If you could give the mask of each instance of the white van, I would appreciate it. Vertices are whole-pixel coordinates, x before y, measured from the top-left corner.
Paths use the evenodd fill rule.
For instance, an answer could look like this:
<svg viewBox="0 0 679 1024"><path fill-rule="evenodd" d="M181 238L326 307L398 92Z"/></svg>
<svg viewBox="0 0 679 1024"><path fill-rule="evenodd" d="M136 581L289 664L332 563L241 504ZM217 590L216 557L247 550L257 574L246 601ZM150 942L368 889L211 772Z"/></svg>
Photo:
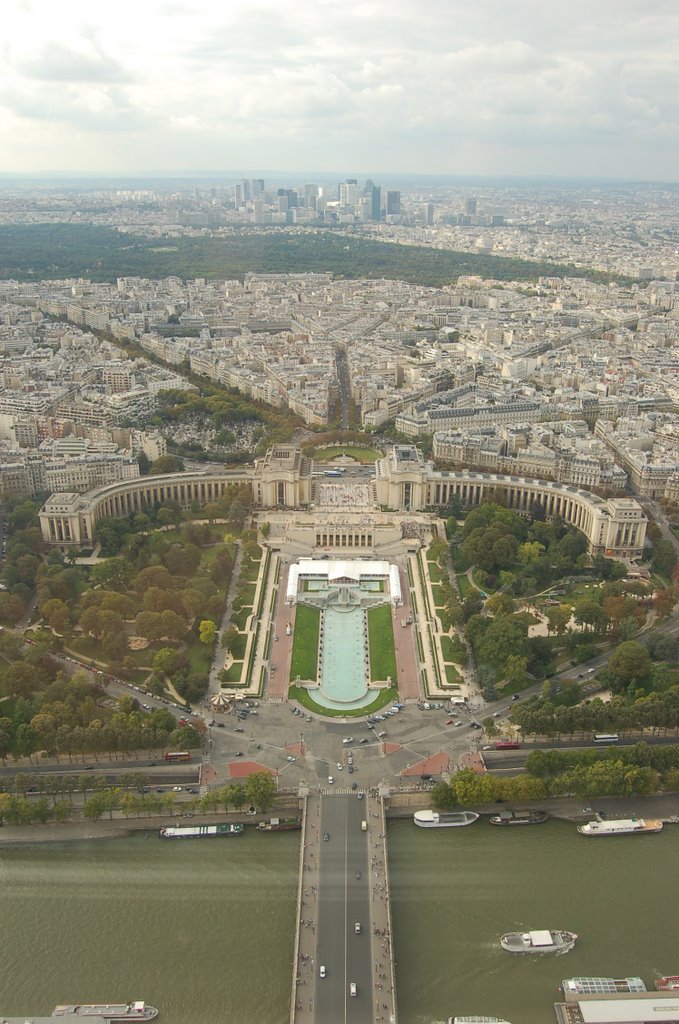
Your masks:
<svg viewBox="0 0 679 1024"><path fill-rule="evenodd" d="M366 832L368 827L367 825L367 821L362 819L361 824L361 831Z"/></svg>
<svg viewBox="0 0 679 1024"><path fill-rule="evenodd" d="M352 982L351 982L349 987L350 991L350 996L355 997L357 996L357 988L356 983Z"/></svg>

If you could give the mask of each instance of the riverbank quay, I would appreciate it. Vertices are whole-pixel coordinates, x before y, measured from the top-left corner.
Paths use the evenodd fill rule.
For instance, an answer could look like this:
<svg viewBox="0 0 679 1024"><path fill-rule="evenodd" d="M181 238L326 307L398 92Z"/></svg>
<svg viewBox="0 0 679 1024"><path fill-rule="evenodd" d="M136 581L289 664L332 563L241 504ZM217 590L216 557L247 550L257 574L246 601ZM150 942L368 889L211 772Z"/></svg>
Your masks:
<svg viewBox="0 0 679 1024"><path fill-rule="evenodd" d="M168 824L214 824L216 820L255 825L274 816L285 817L300 813L298 795L289 793L286 798L265 814L252 814L231 811L188 816L174 814L141 818L125 818L121 811L113 812L113 819L94 821L76 820L43 824L10 825L6 823L0 829L0 846L37 843L85 841L129 836L138 833L156 834ZM610 818L646 817L664 820L679 817L679 792L642 797L555 798L550 800L516 802L515 807L544 810L550 817L567 821L580 822L598 813ZM391 792L384 800L385 820L410 818L417 811L431 806L431 791ZM493 803L468 808L486 817L515 805L508 803Z"/></svg>

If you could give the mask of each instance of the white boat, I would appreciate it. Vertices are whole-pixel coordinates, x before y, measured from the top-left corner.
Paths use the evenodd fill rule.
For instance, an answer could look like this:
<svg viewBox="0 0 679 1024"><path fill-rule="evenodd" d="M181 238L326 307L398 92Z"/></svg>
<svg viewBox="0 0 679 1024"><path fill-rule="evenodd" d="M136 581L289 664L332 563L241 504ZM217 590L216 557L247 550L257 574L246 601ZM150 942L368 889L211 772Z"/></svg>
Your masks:
<svg viewBox="0 0 679 1024"><path fill-rule="evenodd" d="M618 979L607 977L576 977L563 980L561 986L564 996L628 993L642 993L647 991L644 981L637 976Z"/></svg>
<svg viewBox="0 0 679 1024"><path fill-rule="evenodd" d="M65 1004L56 1006L52 1012L52 1017L67 1016L78 1016L103 1018L110 1022L129 1022L138 1021L143 1022L152 1020L158 1016L158 1011L155 1007L149 1006L142 1001L137 1001L127 1004Z"/></svg>
<svg viewBox="0 0 679 1024"><path fill-rule="evenodd" d="M659 819L630 818L632 819L602 820L597 820L578 826L578 831L585 836L600 836L621 835L641 833L653 833L661 831L664 823Z"/></svg>
<svg viewBox="0 0 679 1024"><path fill-rule="evenodd" d="M510 1024L505 1019L492 1016L483 1016L474 1015L470 1016L457 1016L448 1018L447 1024Z"/></svg>
<svg viewBox="0 0 679 1024"><path fill-rule="evenodd" d="M479 818L479 814L470 811L456 812L439 812L430 809L419 811L414 813L414 822L417 826L425 828L434 828L457 827L466 826L471 824Z"/></svg>
<svg viewBox="0 0 679 1024"><path fill-rule="evenodd" d="M502 935L500 941L502 948L508 952L517 953L540 954L559 954L568 952L573 948L578 936L570 931L558 930L536 930L525 932L513 932Z"/></svg>

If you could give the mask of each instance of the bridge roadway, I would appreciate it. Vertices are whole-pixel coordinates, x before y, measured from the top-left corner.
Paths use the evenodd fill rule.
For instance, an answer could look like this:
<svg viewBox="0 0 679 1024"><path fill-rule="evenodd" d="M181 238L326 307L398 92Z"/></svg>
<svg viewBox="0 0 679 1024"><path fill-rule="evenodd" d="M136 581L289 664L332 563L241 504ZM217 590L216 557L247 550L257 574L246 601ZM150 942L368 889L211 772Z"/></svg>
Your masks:
<svg viewBox="0 0 679 1024"><path fill-rule="evenodd" d="M300 881L290 1020L294 1024L396 1024L395 980L392 951L385 819L382 801L370 793L360 796L357 791L329 788L307 797L300 854ZM351 985L355 985L356 995L351 994Z"/></svg>

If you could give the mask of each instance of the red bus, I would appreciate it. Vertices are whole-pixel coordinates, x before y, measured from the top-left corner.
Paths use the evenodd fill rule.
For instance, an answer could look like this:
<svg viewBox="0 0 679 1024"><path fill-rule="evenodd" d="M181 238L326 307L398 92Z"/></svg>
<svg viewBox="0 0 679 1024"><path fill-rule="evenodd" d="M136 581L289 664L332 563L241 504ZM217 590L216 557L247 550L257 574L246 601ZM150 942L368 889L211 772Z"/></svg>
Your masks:
<svg viewBox="0 0 679 1024"><path fill-rule="evenodd" d="M509 750L520 749L520 743L515 741L501 741L495 743L495 750Z"/></svg>
<svg viewBox="0 0 679 1024"><path fill-rule="evenodd" d="M163 759L167 762L191 762L191 754L187 751L182 751L180 752L166 752Z"/></svg>

